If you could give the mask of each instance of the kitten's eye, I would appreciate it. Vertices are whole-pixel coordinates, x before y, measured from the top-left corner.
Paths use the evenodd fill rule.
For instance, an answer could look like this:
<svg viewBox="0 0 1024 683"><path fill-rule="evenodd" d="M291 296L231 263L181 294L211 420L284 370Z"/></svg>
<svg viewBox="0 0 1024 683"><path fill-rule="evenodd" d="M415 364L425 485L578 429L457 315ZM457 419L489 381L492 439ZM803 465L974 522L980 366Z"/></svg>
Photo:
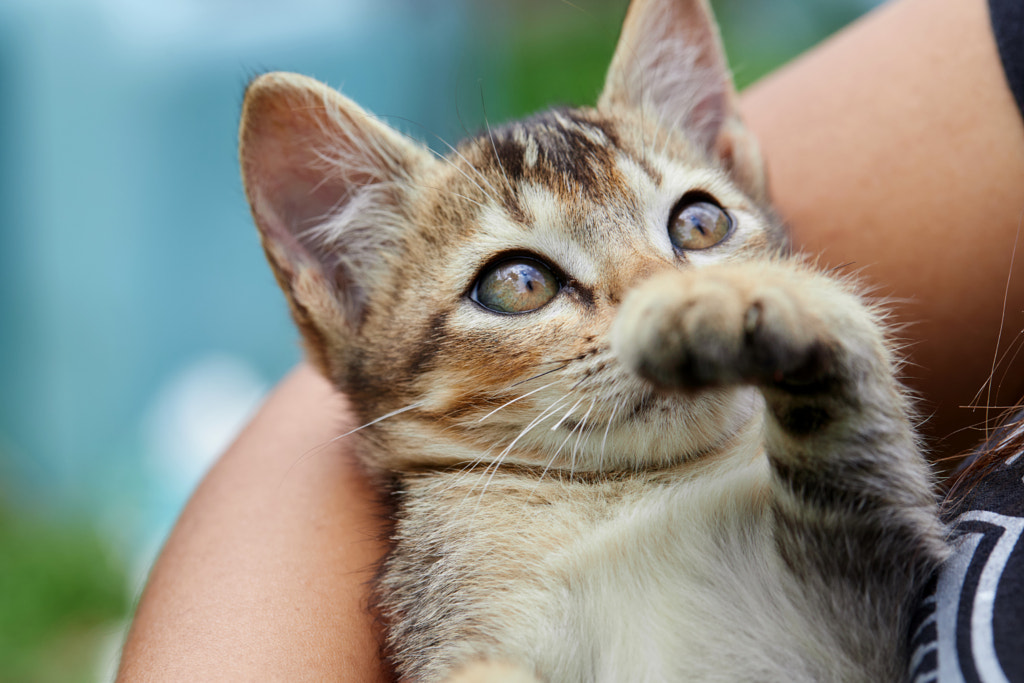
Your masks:
<svg viewBox="0 0 1024 683"><path fill-rule="evenodd" d="M701 198L690 201L684 196L671 215L668 228L670 240L677 249L696 250L706 249L719 243L727 237L732 228L732 220L726 211L711 201Z"/></svg>
<svg viewBox="0 0 1024 683"><path fill-rule="evenodd" d="M471 297L486 308L496 312L507 313L523 313L538 309L552 299L558 292L560 288L559 282L550 269L541 262L526 258L513 258L498 263L488 268L479 276Z"/></svg>

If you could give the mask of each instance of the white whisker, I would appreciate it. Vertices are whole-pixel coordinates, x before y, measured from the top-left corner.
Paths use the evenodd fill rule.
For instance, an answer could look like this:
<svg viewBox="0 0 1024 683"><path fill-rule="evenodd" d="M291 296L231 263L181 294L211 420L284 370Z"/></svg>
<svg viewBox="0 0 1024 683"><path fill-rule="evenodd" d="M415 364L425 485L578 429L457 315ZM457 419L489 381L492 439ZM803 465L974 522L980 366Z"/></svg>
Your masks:
<svg viewBox="0 0 1024 683"><path fill-rule="evenodd" d="M378 423L388 418L396 416L400 414L423 406L424 402L417 402L403 408L390 412L362 425L329 440L327 444L332 443L368 427Z"/></svg>
<svg viewBox="0 0 1024 683"><path fill-rule="evenodd" d="M561 425L583 401L585 397L578 400L566 413L551 429L551 431L556 431Z"/></svg>
<svg viewBox="0 0 1024 683"><path fill-rule="evenodd" d="M485 473L493 466L493 470L490 474L481 491L478 500L478 507L482 500L487 488L503 462L514 446L531 431L536 426L557 409L555 405L559 402L557 401L531 421L520 433L499 455L492 464L485 469ZM564 400L564 397L558 401Z"/></svg>
<svg viewBox="0 0 1024 683"><path fill-rule="evenodd" d="M570 475L571 477L575 467L576 458L588 418L592 411L595 405L596 399L592 399L591 404L581 420L579 432L571 453Z"/></svg>
<svg viewBox="0 0 1024 683"><path fill-rule="evenodd" d="M616 404L612 411L611 415L609 417L604 433L602 441L600 453L599 470L603 470L606 444L610 428L618 411L621 407L625 399L620 399Z"/></svg>
<svg viewBox="0 0 1024 683"><path fill-rule="evenodd" d="M557 452L549 458L536 483L531 489L529 493L525 498L523 510L525 511L527 505L553 464L557 454Z"/></svg>
<svg viewBox="0 0 1024 683"><path fill-rule="evenodd" d="M520 396L505 403L477 420L477 423L482 422L499 411L510 405L530 396L544 389L551 387L555 383L550 383L540 387Z"/></svg>
<svg viewBox="0 0 1024 683"><path fill-rule="evenodd" d="M507 453L515 444L519 440L530 430L537 424L559 408L561 403L565 400L566 396L562 396L554 401L546 408L517 435L516 439L497 456L496 460L502 460ZM461 483L464 478L478 465L485 461L488 457L492 449L488 449L484 454L470 462L462 469L462 474L449 486L453 488ZM485 472L490 469L492 462L485 470ZM466 497L468 498L470 491Z"/></svg>
<svg viewBox="0 0 1024 683"><path fill-rule="evenodd" d="M576 424L567 436L563 441L555 453L555 457L559 454L566 444L572 437L576 430L580 428L583 423L582 421Z"/></svg>
<svg viewBox="0 0 1024 683"><path fill-rule="evenodd" d="M493 448L489 448L481 454L465 464L460 470L458 475L446 488L456 488L464 481L466 477L470 475L477 466L488 460ZM462 500L468 498L469 494Z"/></svg>
<svg viewBox="0 0 1024 683"><path fill-rule="evenodd" d="M390 412L337 436L330 439L310 449L297 458L289 467L284 476L287 477L291 470L308 457L322 450L328 446L348 436L380 422L408 411L422 407L423 402L418 402Z"/></svg>

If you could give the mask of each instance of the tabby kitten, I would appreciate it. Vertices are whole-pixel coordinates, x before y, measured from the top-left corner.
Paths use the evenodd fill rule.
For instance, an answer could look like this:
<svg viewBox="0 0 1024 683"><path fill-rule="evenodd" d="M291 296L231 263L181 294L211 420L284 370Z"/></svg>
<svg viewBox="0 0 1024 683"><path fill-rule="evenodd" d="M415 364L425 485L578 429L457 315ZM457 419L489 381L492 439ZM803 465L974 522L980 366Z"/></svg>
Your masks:
<svg viewBox="0 0 1024 683"><path fill-rule="evenodd" d="M397 506L393 545L375 590L388 630L386 652L400 679L422 681L895 681L904 675L904 616L910 595L947 552L927 469L918 449L879 312L861 302L854 287L786 254L785 236L769 208L758 150L740 122L718 34L705 0L634 0L596 108L556 109L471 138L440 160L330 89L303 76L275 73L257 78L247 91L241 127L241 161L248 196L267 254L315 366L349 396L367 426L357 434L362 459L390 489Z"/></svg>

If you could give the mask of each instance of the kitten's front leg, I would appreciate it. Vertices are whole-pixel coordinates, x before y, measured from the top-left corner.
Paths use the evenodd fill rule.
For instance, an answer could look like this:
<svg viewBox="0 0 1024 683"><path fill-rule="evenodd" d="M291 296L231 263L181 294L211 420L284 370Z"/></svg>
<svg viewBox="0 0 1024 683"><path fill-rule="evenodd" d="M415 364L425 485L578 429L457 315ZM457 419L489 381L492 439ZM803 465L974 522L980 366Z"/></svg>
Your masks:
<svg viewBox="0 0 1024 683"><path fill-rule="evenodd" d="M945 556L946 548L928 470L908 420L906 399L894 375L894 363L877 315L862 304L851 288L795 262L771 261L760 263L726 264L666 273L653 278L628 296L616 322L615 345L620 357L641 375L662 388L690 391L750 383L760 388L767 405L765 449L772 466L778 548L791 568L814 576L840 578L874 592L867 584L899 585L906 591Z"/></svg>

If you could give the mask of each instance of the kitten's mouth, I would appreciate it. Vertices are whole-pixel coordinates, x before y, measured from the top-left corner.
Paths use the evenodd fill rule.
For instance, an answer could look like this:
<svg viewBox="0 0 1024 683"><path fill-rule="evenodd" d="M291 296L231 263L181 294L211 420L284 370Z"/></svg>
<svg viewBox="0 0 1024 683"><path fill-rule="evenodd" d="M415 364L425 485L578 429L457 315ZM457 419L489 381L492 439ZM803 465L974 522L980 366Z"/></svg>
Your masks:
<svg viewBox="0 0 1024 683"><path fill-rule="evenodd" d="M659 416L674 413L682 408L684 401L678 393L662 392L656 392L640 397L633 405L630 411L624 411L623 421L647 421Z"/></svg>
<svg viewBox="0 0 1024 683"><path fill-rule="evenodd" d="M653 396L650 396L639 399L634 405L628 416L624 416L624 420L639 421L647 420L657 414L668 412L669 408L663 401Z"/></svg>

